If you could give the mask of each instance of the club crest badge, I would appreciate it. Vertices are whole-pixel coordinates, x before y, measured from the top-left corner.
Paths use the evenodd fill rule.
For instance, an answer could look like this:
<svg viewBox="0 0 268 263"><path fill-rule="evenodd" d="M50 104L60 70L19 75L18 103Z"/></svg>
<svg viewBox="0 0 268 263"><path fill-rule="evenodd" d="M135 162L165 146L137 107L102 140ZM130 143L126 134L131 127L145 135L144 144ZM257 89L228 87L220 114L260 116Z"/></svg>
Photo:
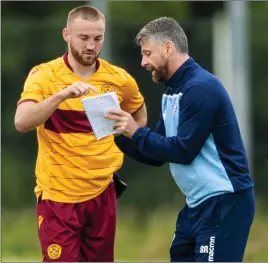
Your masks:
<svg viewBox="0 0 268 263"><path fill-rule="evenodd" d="M51 244L47 249L48 257L51 259L58 259L60 256L62 251L62 247L60 245L56 244Z"/></svg>

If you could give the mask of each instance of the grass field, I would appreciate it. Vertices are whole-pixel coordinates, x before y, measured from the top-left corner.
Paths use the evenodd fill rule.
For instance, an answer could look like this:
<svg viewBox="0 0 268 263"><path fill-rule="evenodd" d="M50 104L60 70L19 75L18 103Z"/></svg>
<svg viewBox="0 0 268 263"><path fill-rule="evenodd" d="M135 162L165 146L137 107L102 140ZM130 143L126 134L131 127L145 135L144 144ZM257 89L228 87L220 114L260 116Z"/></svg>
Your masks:
<svg viewBox="0 0 268 263"><path fill-rule="evenodd" d="M168 253L170 242L173 236L175 221L178 211L171 208L163 208L152 213L145 219L136 218L134 211L119 210L118 215L117 233L115 251L115 260L118 261L169 261L169 255ZM35 211L32 209L14 212L2 211L2 262L6 262L15 261L20 262L41 261L41 256L37 237L35 215ZM244 261L249 262L261 262L268 261L268 214L259 205L250 236Z"/></svg>

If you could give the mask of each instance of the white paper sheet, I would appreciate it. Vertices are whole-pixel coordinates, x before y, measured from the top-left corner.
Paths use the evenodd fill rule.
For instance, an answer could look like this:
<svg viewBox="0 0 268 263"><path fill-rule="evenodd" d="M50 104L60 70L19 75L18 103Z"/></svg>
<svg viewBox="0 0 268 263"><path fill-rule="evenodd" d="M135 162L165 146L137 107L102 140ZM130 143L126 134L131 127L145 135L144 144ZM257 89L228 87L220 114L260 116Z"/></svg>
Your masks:
<svg viewBox="0 0 268 263"><path fill-rule="evenodd" d="M104 94L86 98L83 98L81 101L85 110L88 119L90 123L97 141L98 140L112 134L118 133L114 129L115 121L106 119L105 119L103 115L107 113L109 109L120 109L120 107L117 96L115 92L109 92Z"/></svg>

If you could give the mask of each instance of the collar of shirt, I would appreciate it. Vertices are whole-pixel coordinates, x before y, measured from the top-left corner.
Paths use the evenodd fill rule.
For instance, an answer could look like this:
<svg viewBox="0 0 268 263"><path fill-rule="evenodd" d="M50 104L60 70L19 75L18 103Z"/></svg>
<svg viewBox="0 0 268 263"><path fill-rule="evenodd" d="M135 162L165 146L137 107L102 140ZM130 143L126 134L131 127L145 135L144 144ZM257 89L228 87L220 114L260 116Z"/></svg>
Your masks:
<svg viewBox="0 0 268 263"><path fill-rule="evenodd" d="M170 78L166 83L166 85L172 88L173 90L178 88L178 86L182 86L184 82L188 79L188 74L191 70L197 66L193 58L190 58L180 66Z"/></svg>
<svg viewBox="0 0 268 263"><path fill-rule="evenodd" d="M63 59L65 64L72 72L73 70L70 64L69 65L68 56L68 52L66 52L65 54L64 52ZM96 61L96 70L98 70L100 66L100 62L98 58Z"/></svg>

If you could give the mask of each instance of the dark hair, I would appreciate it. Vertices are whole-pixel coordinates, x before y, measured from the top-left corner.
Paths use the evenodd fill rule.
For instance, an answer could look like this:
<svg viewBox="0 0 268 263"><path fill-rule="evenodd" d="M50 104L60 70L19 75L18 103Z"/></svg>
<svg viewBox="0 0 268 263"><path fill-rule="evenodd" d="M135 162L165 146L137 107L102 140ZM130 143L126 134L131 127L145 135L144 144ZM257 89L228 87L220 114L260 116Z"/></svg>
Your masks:
<svg viewBox="0 0 268 263"><path fill-rule="evenodd" d="M172 18L168 17L161 17L152 21L151 21L142 28L138 33L135 40L138 45L140 45L142 41L150 38L154 41L160 44L164 44L164 42L168 41L172 41L179 52L188 54L188 41L185 33L182 28L176 20Z"/></svg>

